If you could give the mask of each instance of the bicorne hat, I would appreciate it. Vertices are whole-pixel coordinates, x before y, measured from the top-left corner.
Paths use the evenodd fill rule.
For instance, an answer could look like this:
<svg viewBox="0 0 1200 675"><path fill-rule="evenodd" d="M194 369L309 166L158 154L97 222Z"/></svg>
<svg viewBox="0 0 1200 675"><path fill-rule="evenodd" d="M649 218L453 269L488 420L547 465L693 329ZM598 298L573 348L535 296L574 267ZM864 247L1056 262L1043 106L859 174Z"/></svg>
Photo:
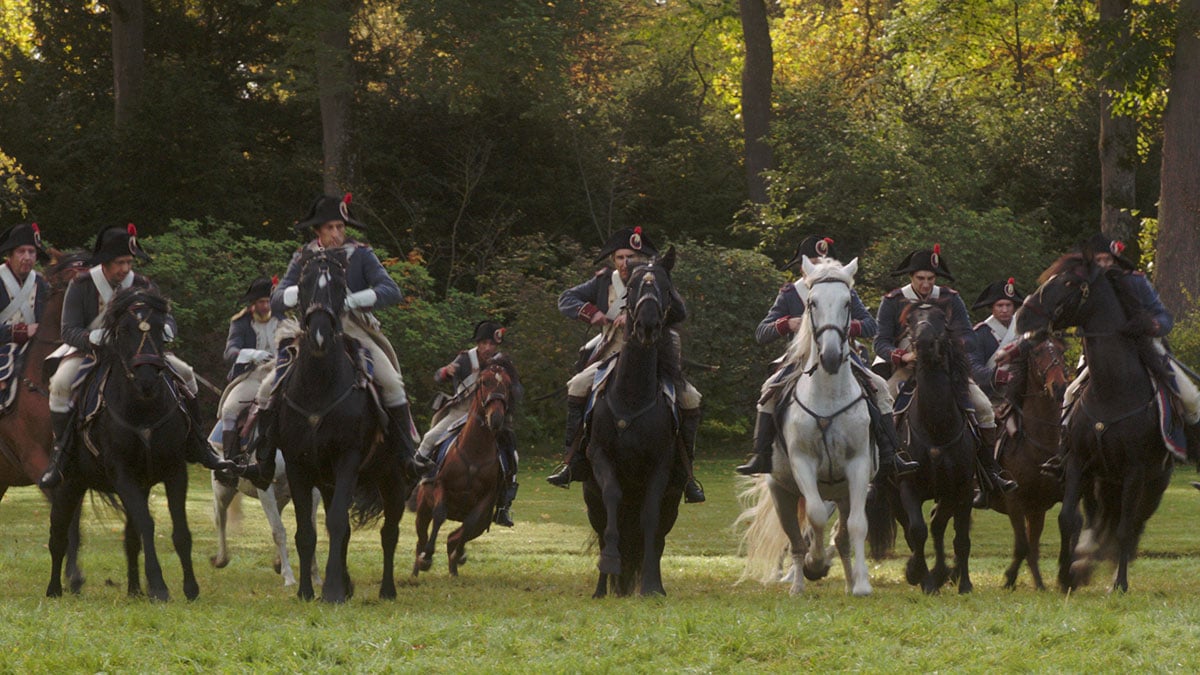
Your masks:
<svg viewBox="0 0 1200 675"><path fill-rule="evenodd" d="M596 259L596 263L601 263L609 256L621 249L628 249L652 258L658 254L658 250L649 238L643 232L641 226L629 228L624 228L614 233L607 242Z"/></svg>
<svg viewBox="0 0 1200 675"><path fill-rule="evenodd" d="M781 269L788 269L800 263L803 257L813 258L818 257L825 257L837 259L837 255L833 239L828 237L820 238L810 235L799 243L792 258Z"/></svg>
<svg viewBox="0 0 1200 675"><path fill-rule="evenodd" d="M1023 302L1024 296L1015 288L1015 279L1011 277L1004 281L996 281L988 285L981 293L971 308L973 310L991 306L995 303L1002 300L1008 300L1018 306Z"/></svg>
<svg viewBox="0 0 1200 675"><path fill-rule="evenodd" d="M474 328L473 339L474 342L480 342L484 340L490 340L498 345L502 343L506 329L500 323L490 320L484 320L477 323Z"/></svg>
<svg viewBox="0 0 1200 675"><path fill-rule="evenodd" d="M40 232L37 223L21 223L11 227L0 235L0 256L4 256L18 247L27 245L34 247L38 260L44 263L49 260L49 255L42 242Z"/></svg>
<svg viewBox="0 0 1200 675"><path fill-rule="evenodd" d="M346 193L342 198L330 195L320 195L312 203L306 216L293 227L297 230L304 231L316 228L329 221L341 221L350 226L365 230L366 225L352 216L350 209L352 198L351 193Z"/></svg>
<svg viewBox="0 0 1200 675"><path fill-rule="evenodd" d="M940 250L940 244L935 244L932 250L920 250L911 252L900 265L892 273L893 277L913 273L920 271L930 271L951 281L955 281Z"/></svg>
<svg viewBox="0 0 1200 675"><path fill-rule="evenodd" d="M94 245L91 259L89 265L103 264L122 256L131 255L146 261L150 260L149 256L140 245L137 239L137 231L134 223L130 223L125 227L106 226L98 232Z"/></svg>
<svg viewBox="0 0 1200 675"><path fill-rule="evenodd" d="M270 278L264 276L256 278L252 281L248 289L239 301L242 306L248 306L263 298L269 298L275 285L277 284L277 278Z"/></svg>
<svg viewBox="0 0 1200 675"><path fill-rule="evenodd" d="M1132 261L1123 255L1126 246L1122 241L1111 239L1102 233L1097 233L1085 241L1080 247L1086 258L1089 262L1096 253L1110 253L1118 265L1127 270L1135 270L1136 266Z"/></svg>

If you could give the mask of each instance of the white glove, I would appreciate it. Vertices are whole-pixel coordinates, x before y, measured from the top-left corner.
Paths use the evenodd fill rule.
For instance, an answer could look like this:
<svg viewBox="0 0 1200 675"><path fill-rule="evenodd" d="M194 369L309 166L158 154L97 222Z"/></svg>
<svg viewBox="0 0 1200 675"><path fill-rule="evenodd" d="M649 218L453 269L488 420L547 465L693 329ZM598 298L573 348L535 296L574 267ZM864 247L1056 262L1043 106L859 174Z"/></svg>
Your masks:
<svg viewBox="0 0 1200 675"><path fill-rule="evenodd" d="M274 357L269 351L261 350L254 348L243 348L238 351L237 363L251 363L249 362L262 363L269 360Z"/></svg>
<svg viewBox="0 0 1200 675"><path fill-rule="evenodd" d="M163 327L164 341L167 342L172 342L175 336L172 327L170 323L164 323Z"/></svg>
<svg viewBox="0 0 1200 675"><path fill-rule="evenodd" d="M255 350L255 354L253 357L256 362L261 364L274 359L274 354L269 351L265 350Z"/></svg>
<svg viewBox="0 0 1200 675"><path fill-rule="evenodd" d="M374 306L377 298L376 292L372 289L367 289L349 294L346 299L345 304L348 309L369 309Z"/></svg>
<svg viewBox="0 0 1200 675"><path fill-rule="evenodd" d="M107 336L107 331L102 328L97 328L89 331L89 342L94 345L98 346L103 343Z"/></svg>
<svg viewBox="0 0 1200 675"><path fill-rule="evenodd" d="M284 306L290 308L296 307L298 303L298 293L299 291L298 286L290 286L283 291L282 297Z"/></svg>

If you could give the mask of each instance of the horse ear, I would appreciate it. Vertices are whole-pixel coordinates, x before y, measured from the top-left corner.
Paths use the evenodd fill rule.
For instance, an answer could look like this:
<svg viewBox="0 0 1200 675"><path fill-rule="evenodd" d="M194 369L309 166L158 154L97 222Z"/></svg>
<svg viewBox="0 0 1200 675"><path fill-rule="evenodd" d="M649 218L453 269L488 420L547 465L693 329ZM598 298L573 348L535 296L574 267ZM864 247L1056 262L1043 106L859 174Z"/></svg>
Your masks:
<svg viewBox="0 0 1200 675"><path fill-rule="evenodd" d="M856 257L843 267L843 270L852 280L855 275L857 271L858 267L858 258Z"/></svg>
<svg viewBox="0 0 1200 675"><path fill-rule="evenodd" d="M672 270L676 261L676 250L673 244L668 247L668 248L665 254L659 257L659 265L669 272Z"/></svg>
<svg viewBox="0 0 1200 675"><path fill-rule="evenodd" d="M810 279L816 268L814 264L809 260L808 256L804 256L800 256L802 265L802 273L805 279Z"/></svg>

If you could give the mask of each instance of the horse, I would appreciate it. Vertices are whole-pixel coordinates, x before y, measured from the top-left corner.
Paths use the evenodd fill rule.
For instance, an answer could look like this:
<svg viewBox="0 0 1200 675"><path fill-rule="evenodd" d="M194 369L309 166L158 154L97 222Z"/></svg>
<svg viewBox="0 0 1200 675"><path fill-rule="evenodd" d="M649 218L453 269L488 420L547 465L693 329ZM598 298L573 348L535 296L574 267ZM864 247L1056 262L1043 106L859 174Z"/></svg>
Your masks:
<svg viewBox="0 0 1200 675"><path fill-rule="evenodd" d="M483 366L476 381L465 423L451 442L435 478L419 485L414 496L417 540L412 576L430 570L438 532L447 519L463 523L446 538L450 576L458 576L458 566L466 560L465 544L489 529L499 494L503 487L503 473L500 464L498 444L514 401L514 392L519 380L514 366L509 358L499 353Z"/></svg>
<svg viewBox="0 0 1200 675"><path fill-rule="evenodd" d="M1060 440L1060 418L1063 395L1068 383L1068 368L1064 360L1064 345L1061 339L1051 336L1036 344L1028 354L1014 362L1014 380L1009 390L1008 415L1001 422L1009 432L1001 437L1000 465L1018 482L1018 488L1004 495L1003 500L992 500L990 508L1009 517L1014 537L1012 560L1005 573L1005 588L1013 589L1022 563L1027 561L1030 574L1038 591L1045 588L1039 565L1040 541L1045 522L1045 513L1062 499L1062 486L1060 482L1043 474L1040 466L1058 451Z"/></svg>
<svg viewBox="0 0 1200 675"><path fill-rule="evenodd" d="M1080 328L1091 380L1076 402L1062 435L1066 449L1062 506L1059 516L1061 542L1058 583L1065 593L1086 584L1098 560L1116 561L1112 589L1128 591L1128 569L1147 521L1156 509L1173 473L1172 455L1164 442L1157 417L1160 412L1154 377L1168 377L1161 355L1148 337L1128 334L1122 330L1137 308L1137 301L1122 285L1122 270L1107 271L1079 254L1066 254L1043 273L1040 287L1026 299L1015 317L1018 332L1037 334L1070 327ZM1082 498L1086 515L1086 529L1078 507Z"/></svg>
<svg viewBox="0 0 1200 675"><path fill-rule="evenodd" d="M916 358L914 379L916 384L910 404L898 424L898 432L910 456L921 466L915 473L902 477L897 484L876 481L876 488L868 504L869 534L874 552L886 548L894 536L893 512L902 526L912 554L906 564L906 582L920 586L927 595L937 593L954 572L957 576L959 593L969 593L973 588L969 575L970 532L976 440L968 416L956 402L965 398L969 368L965 351L959 339L947 331L949 306L943 301L910 304L901 314L901 321L911 331ZM946 564L944 537L951 518L956 532L953 541L955 568L953 572ZM931 570L927 565L923 548L930 533L934 542L935 564ZM927 527L922 511L923 501L936 501Z"/></svg>
<svg viewBox="0 0 1200 675"><path fill-rule="evenodd" d="M158 482L164 485L173 527L172 540L183 570L183 588L186 599L193 600L200 594L191 559L192 539L186 517L188 474L184 448L190 440L192 422L182 402L181 384L165 362L165 329L169 315L168 300L152 288L133 287L119 291L110 301L103 317L106 340L94 350L96 366L80 389L82 394L93 388L101 398L97 410L79 412L84 419L73 436L76 459L52 497L49 549L52 557L51 577L46 593L49 598L62 596L61 567L67 544L69 525L78 513L86 489L115 494L126 517L124 540L127 568L127 593L131 596L142 595L137 559L144 549L148 595L153 600L166 601L170 597L156 552L155 525L148 506L149 489Z"/></svg>
<svg viewBox="0 0 1200 675"><path fill-rule="evenodd" d="M359 362L359 344L342 333L342 315L347 294L346 275L347 258L343 249L306 249L301 253L298 298L299 334L295 340L296 354L285 380L277 385L271 418L265 425L263 441L283 452L296 515L296 543L300 558L299 598L309 600L314 597L312 573L316 536L312 518L314 486L319 490L325 510L330 547L321 597L324 602L343 603L353 595L354 588L346 564L353 508L356 525L365 525L382 514L383 573L379 595L380 599L395 599L394 556L408 488L398 459L382 446L383 413Z"/></svg>
<svg viewBox="0 0 1200 675"><path fill-rule="evenodd" d="M629 595L640 577L640 595L665 595L660 566L666 539L676 520L685 477L678 469L678 452L673 401L664 394L664 380L671 381L678 371L678 355L673 348L668 317L674 292L670 275L676 259L673 246L664 255L632 268L627 286L625 338L606 383L595 393L586 453L593 470L583 486L589 521L602 543L594 599L606 596L610 588L618 595Z"/></svg>
<svg viewBox="0 0 1200 675"><path fill-rule="evenodd" d="M804 591L805 579L822 579L830 568L829 553L823 547L824 532L830 513L825 500L836 504L838 515L836 545L843 563L847 594L864 597L872 592L864 552L867 529L865 506L876 455L870 434L870 414L861 387L852 371L848 335L851 293L857 258L844 267L834 259L814 264L803 257L804 282L808 289L804 321L784 360L800 367L785 393L791 397L779 409L781 430L775 452L787 461L776 461L773 474L756 476L741 497L746 508L737 521L747 525L741 541L748 557L743 577L759 576L763 582L773 580L783 555L789 550L793 561L790 594L797 595ZM780 527L770 527L756 519L777 519Z"/></svg>

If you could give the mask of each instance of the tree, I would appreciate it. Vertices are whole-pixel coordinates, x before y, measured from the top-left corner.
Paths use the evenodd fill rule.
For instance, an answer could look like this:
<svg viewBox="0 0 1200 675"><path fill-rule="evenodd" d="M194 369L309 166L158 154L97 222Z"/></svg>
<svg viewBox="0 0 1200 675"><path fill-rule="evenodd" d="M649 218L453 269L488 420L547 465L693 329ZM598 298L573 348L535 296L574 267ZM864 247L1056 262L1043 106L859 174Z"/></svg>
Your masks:
<svg viewBox="0 0 1200 675"><path fill-rule="evenodd" d="M1195 299L1200 296L1200 267L1195 263L1200 257L1200 0L1181 0L1178 9L1178 23L1174 63L1164 124L1160 203L1158 217L1159 232L1156 244L1157 256L1155 264L1156 284L1167 308L1178 315L1195 308Z"/></svg>
<svg viewBox="0 0 1200 675"><path fill-rule="evenodd" d="M339 194L344 186L352 185L354 181L353 167L349 151L350 129L350 105L353 98L354 81L350 48L350 23L354 8L355 0L329 0L326 24L318 31L319 43L316 50L316 72L322 124L322 144L324 157L323 186L326 194Z"/></svg>
<svg viewBox="0 0 1200 675"><path fill-rule="evenodd" d="M1131 0L1098 0L1101 34L1107 37L1104 49L1114 55L1113 66L1107 69L1101 80L1101 114L1099 148L1101 172L1101 230L1112 238L1129 241L1135 238L1138 224L1133 212L1136 208L1136 171L1139 161L1137 147L1137 124L1132 116L1117 109L1114 103L1126 90L1124 71L1116 65L1120 60L1120 55L1128 50L1130 41Z"/></svg>
<svg viewBox="0 0 1200 675"><path fill-rule="evenodd" d="M110 0L109 5L112 24L112 55L115 122L117 128L128 127L141 100L145 75L145 51L144 47L145 11L143 0Z"/></svg>
<svg viewBox="0 0 1200 675"><path fill-rule="evenodd" d="M764 0L739 0L745 52L742 76L742 115L744 135L744 161L749 198L752 203L765 204L768 200L766 177L763 173L773 167L772 149L765 138L770 130L772 86L774 61L767 10Z"/></svg>

